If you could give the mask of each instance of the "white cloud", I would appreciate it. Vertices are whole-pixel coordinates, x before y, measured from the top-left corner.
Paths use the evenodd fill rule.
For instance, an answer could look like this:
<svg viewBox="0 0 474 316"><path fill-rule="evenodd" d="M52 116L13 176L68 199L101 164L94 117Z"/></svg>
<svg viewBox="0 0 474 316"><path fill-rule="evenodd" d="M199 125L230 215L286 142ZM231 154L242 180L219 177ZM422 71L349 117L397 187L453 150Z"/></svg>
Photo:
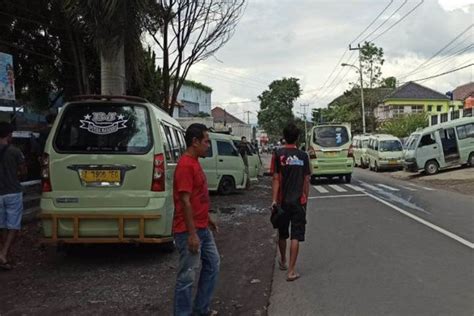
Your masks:
<svg viewBox="0 0 474 316"><path fill-rule="evenodd" d="M212 97L214 104L221 103L230 112L242 119L245 110L253 111L251 121L255 122L259 103L228 103L254 100L274 80L292 76L299 78L303 91L314 90L303 95L297 103L311 101L311 107L322 107L349 87L347 83L359 80L354 69L348 68L341 69L337 62L352 40L379 14L390 1L369 0L347 1L315 0L249 0L247 9L232 39L216 55L191 69L189 79L200 81L214 89ZM377 40L375 44L384 48L386 63L383 68L383 76L402 76L424 62L466 28L473 23L474 9L473 1L457 0L425 0L421 6L392 29ZM472 80L472 68L421 83L440 92L445 92L459 85ZM461 56L453 57L445 62L414 75L408 79L422 78L457 67L474 58L474 48ZM317 90L324 84L334 67L343 74L347 73L347 77L341 81L339 77L333 83L342 83L332 89ZM411 0L369 40L387 28L417 4L421 0ZM453 53L474 42L473 27L448 48L459 46L448 54ZM370 32L402 4L403 0L395 0L383 16L362 37ZM315 92L326 96L322 100L313 97ZM444 51L434 62L447 57ZM350 53L346 52L345 62Z"/></svg>

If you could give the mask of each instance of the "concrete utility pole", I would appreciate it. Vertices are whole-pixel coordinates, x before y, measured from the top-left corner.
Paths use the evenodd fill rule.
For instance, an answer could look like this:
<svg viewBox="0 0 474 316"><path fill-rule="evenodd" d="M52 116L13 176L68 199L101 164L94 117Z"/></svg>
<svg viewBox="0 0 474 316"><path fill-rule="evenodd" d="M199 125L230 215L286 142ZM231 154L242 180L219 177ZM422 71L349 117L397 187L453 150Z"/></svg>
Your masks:
<svg viewBox="0 0 474 316"><path fill-rule="evenodd" d="M246 113L247 115L247 124L250 124L249 115L251 112L252 111L245 111L244 113L244 117ZM244 119L245 121L245 116Z"/></svg>
<svg viewBox="0 0 474 316"><path fill-rule="evenodd" d="M304 136L305 141L305 145L307 148L307 142L308 144L307 137L307 125L306 108L310 105L308 104L302 104L299 106L303 107L304 111L303 109L304 124L305 132L305 138Z"/></svg>
<svg viewBox="0 0 474 316"><path fill-rule="evenodd" d="M348 66L356 68L359 72L360 76L360 85L361 95L362 115L362 120L363 134L367 133L366 132L365 111L363 88L363 87L362 66L360 49L360 45L359 43L357 47L351 47L351 45L349 45L349 50L358 50L359 56L359 67L349 64L343 63L342 66Z"/></svg>

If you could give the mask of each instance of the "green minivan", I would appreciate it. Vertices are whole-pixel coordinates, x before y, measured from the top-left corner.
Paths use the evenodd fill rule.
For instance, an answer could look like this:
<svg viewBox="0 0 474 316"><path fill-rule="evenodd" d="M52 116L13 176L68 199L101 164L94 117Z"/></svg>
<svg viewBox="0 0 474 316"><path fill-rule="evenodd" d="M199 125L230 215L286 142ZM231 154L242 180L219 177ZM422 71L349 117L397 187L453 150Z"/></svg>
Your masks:
<svg viewBox="0 0 474 316"><path fill-rule="evenodd" d="M313 127L311 131L308 153L312 170L312 181L319 177L331 178L336 176L340 179L345 179L346 183L351 183L352 174L354 166L353 148L351 142L351 132L349 124L326 124Z"/></svg>
<svg viewBox="0 0 474 316"><path fill-rule="evenodd" d="M228 195L238 189L245 189L247 184L248 178L245 172L245 167L244 162L233 142L234 136L226 134L216 133L209 132L210 144L207 157L203 158L199 160L207 178L208 186L209 191L216 191L223 195Z"/></svg>
<svg viewBox="0 0 474 316"><path fill-rule="evenodd" d="M396 170L403 169L403 147L401 142L396 136L385 134L377 134L370 137L369 138L367 153L367 162L369 169L378 172L382 170Z"/></svg>
<svg viewBox="0 0 474 316"><path fill-rule="evenodd" d="M178 122L157 106L142 98L126 96L81 96L66 104L59 113L47 140L42 160L42 179L41 216L44 241L58 243L172 243L172 222L174 210L173 199L173 175L178 159L185 149L183 130Z"/></svg>

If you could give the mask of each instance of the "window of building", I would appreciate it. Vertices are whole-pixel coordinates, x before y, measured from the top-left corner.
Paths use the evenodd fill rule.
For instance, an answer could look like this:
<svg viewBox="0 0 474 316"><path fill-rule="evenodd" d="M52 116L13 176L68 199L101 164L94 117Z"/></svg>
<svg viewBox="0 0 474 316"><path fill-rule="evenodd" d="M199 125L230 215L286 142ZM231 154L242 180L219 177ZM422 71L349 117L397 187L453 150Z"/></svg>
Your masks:
<svg viewBox="0 0 474 316"><path fill-rule="evenodd" d="M395 118L396 117L400 116L404 114L404 106L402 105L394 105L393 107L392 105L391 111L392 109L392 114Z"/></svg>
<svg viewBox="0 0 474 316"><path fill-rule="evenodd" d="M437 105L437 112L441 112L442 110L442 105Z"/></svg>
<svg viewBox="0 0 474 316"><path fill-rule="evenodd" d="M412 105L411 107L412 113L423 113L424 111L424 107L421 105Z"/></svg>
<svg viewBox="0 0 474 316"><path fill-rule="evenodd" d="M428 104L427 109L428 112L432 112L433 110L433 105L429 105Z"/></svg>

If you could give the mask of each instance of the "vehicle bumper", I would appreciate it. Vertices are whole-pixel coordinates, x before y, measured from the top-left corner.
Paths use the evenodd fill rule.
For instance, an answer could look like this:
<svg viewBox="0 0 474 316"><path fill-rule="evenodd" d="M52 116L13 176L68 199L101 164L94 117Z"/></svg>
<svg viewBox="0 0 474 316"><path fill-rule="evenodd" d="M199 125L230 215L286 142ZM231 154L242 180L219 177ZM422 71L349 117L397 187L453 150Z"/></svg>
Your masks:
<svg viewBox="0 0 474 316"><path fill-rule="evenodd" d="M419 169L417 165L416 161L404 161L403 164L404 169L411 172L418 172Z"/></svg>
<svg viewBox="0 0 474 316"><path fill-rule="evenodd" d="M389 170L390 169L399 169L403 168L403 162L404 161L400 160L395 162L383 161L378 161L378 167L381 169Z"/></svg>
<svg viewBox="0 0 474 316"><path fill-rule="evenodd" d="M332 176L352 174L354 166L353 165L353 158L348 158L348 159L336 161L327 161L319 160L315 159L311 161L312 173L313 176Z"/></svg>

